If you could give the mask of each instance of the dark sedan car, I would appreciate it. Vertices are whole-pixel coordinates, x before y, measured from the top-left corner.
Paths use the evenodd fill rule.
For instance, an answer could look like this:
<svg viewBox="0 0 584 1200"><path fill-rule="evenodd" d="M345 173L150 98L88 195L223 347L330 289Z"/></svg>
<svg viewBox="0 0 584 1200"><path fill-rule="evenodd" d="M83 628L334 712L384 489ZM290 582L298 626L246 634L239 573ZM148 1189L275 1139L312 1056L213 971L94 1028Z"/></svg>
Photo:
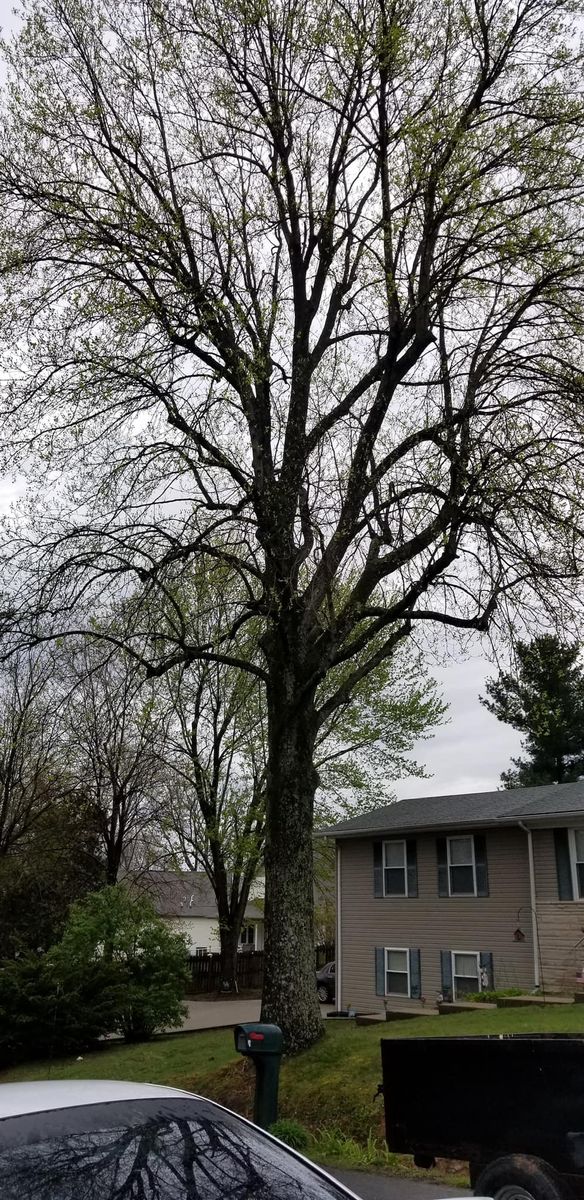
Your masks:
<svg viewBox="0 0 584 1200"><path fill-rule="evenodd" d="M0 1085L0 1195L3 1200L356 1200L354 1195L313 1164L249 1122L203 1098L171 1088L109 1081L59 1081Z"/></svg>
<svg viewBox="0 0 584 1200"><path fill-rule="evenodd" d="M316 972L317 993L320 1003L331 1003L335 1001L335 961L326 964Z"/></svg>

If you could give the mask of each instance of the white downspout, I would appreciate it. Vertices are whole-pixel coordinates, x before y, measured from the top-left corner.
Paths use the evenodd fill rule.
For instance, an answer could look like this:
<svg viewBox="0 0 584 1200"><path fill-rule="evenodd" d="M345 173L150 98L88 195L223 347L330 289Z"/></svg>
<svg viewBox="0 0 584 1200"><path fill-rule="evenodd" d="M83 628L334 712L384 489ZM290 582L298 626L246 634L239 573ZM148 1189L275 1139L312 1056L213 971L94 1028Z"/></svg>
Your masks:
<svg viewBox="0 0 584 1200"><path fill-rule="evenodd" d="M534 978L535 987L539 988L541 982L540 977L540 959L537 912L537 900L534 861L532 831L524 823L520 821L519 826L527 835L530 888L530 899L532 926L533 960Z"/></svg>
<svg viewBox="0 0 584 1200"><path fill-rule="evenodd" d="M336 920L335 943L335 991L336 1011L340 1012L342 1007L341 1002L341 847L338 841L336 844Z"/></svg>

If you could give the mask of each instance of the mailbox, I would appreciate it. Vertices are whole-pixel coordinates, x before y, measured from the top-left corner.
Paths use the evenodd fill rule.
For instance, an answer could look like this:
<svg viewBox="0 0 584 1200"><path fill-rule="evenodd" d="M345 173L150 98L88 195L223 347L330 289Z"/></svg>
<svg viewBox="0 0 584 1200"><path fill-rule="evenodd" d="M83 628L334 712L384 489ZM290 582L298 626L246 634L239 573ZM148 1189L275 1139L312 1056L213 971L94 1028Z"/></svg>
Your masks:
<svg viewBox="0 0 584 1200"><path fill-rule="evenodd" d="M237 1051L253 1060L256 1073L256 1080L254 1102L254 1122L267 1130L277 1119L279 1075L283 1043L283 1037L280 1029L277 1025L247 1022L236 1026L234 1030L235 1047Z"/></svg>
<svg viewBox="0 0 584 1200"><path fill-rule="evenodd" d="M283 1042L282 1032L278 1026L272 1024L244 1023L235 1027L235 1048L241 1053L248 1056L275 1054L281 1055Z"/></svg>

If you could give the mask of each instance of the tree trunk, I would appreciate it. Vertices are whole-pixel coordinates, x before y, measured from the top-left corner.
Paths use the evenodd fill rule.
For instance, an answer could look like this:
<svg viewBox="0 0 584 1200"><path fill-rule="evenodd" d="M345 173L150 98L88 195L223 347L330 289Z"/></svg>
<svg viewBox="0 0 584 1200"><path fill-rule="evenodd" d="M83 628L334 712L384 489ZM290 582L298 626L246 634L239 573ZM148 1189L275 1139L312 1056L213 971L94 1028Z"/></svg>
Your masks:
<svg viewBox="0 0 584 1200"><path fill-rule="evenodd" d="M280 660L271 665L268 695L269 746L266 801L267 805L265 865L266 876L264 984L262 1002L262 1020L276 1023L282 1029L286 1051L293 1053L311 1045L324 1032L316 993L313 922L313 809L318 778L313 761L316 722L313 696L306 696L294 675L289 659L283 653Z"/></svg>
<svg viewBox="0 0 584 1200"><path fill-rule="evenodd" d="M220 940L220 954L221 958L220 969L220 991L225 992L232 992L237 990L236 966L240 931L239 927L234 929L230 924L225 926L221 925L219 930Z"/></svg>

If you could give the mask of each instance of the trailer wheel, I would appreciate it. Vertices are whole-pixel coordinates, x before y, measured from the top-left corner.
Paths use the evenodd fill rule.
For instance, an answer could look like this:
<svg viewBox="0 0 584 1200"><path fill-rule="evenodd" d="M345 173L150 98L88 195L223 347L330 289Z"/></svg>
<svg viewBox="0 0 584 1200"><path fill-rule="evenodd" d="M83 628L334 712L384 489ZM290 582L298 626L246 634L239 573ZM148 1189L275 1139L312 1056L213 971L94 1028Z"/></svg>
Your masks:
<svg viewBox="0 0 584 1200"><path fill-rule="evenodd" d="M542 1160L523 1155L509 1155L497 1159L485 1166L476 1179L474 1190L475 1196L491 1197L495 1200L565 1200L569 1193L556 1172Z"/></svg>

